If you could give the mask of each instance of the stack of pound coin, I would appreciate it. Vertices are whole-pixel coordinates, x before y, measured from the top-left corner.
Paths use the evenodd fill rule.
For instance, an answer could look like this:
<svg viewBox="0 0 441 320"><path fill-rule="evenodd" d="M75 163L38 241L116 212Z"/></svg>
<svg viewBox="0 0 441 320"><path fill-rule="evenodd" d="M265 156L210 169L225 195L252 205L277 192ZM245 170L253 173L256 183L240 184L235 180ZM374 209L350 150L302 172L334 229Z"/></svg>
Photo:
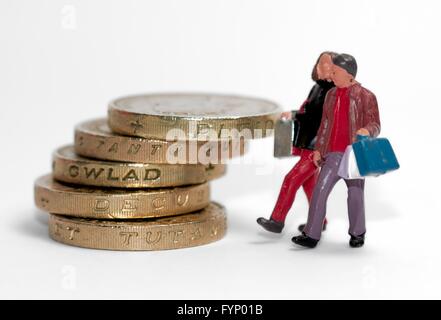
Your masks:
<svg viewBox="0 0 441 320"><path fill-rule="evenodd" d="M76 126L74 144L58 148L53 154L53 173L38 178L35 183L35 204L41 209L49 213L49 235L58 242L80 247L113 250L159 250L192 247L210 243L219 240L225 235L227 226L225 207L210 200L209 182L226 174L226 163L229 159L243 155L247 148L247 140L270 136L280 110L277 104L261 99L233 96L205 94L155 94L134 96L116 99L109 104L108 118L90 120Z"/></svg>

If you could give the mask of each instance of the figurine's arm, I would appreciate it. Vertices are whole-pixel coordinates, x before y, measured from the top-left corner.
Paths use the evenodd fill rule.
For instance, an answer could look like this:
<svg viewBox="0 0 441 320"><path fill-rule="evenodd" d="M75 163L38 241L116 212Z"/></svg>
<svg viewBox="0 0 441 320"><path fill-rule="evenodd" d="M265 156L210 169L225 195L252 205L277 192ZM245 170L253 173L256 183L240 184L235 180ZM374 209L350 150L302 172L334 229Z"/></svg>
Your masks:
<svg viewBox="0 0 441 320"><path fill-rule="evenodd" d="M327 93L323 106L322 117L321 122L317 135L315 146L315 150L321 153L322 153L322 151L325 147L325 142L329 129L329 117L327 105L328 105L330 97L329 92Z"/></svg>
<svg viewBox="0 0 441 320"><path fill-rule="evenodd" d="M364 114L364 127L369 133L370 137L376 137L380 134L381 127L379 115L378 105L376 97L373 93L367 91L367 94L363 96L364 102L364 106L363 110Z"/></svg>
<svg viewBox="0 0 441 320"><path fill-rule="evenodd" d="M309 100L305 100L299 109L299 113L304 113L305 111L305 107L309 102Z"/></svg>
<svg viewBox="0 0 441 320"><path fill-rule="evenodd" d="M306 113L305 112L305 108L310 101L313 94L316 89L317 85L315 85L310 91L307 98L300 107L298 111L294 110L292 112L292 119L295 119L297 115Z"/></svg>
<svg viewBox="0 0 441 320"><path fill-rule="evenodd" d="M305 107L309 101L307 100L300 106L299 110L292 110L291 113L291 119L295 120L296 118L299 114L303 114L305 110Z"/></svg>

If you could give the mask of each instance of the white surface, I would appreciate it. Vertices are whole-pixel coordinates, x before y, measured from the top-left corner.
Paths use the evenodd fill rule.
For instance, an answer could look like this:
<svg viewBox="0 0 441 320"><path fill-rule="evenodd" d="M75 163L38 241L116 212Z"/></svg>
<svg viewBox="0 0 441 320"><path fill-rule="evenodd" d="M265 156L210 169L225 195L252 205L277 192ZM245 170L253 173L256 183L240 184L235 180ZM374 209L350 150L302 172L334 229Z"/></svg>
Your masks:
<svg viewBox="0 0 441 320"><path fill-rule="evenodd" d="M0 77L1 201L0 298L403 298L441 298L441 261L439 233L441 221L439 158L440 102L439 98L441 1L187 1L10 1L0 3ZM122 95L142 92L185 91L232 93L264 97L281 103L286 111L298 107L305 98L312 84L309 75L318 54L325 49L352 53L359 62L358 80L377 95L383 126L382 135L390 138L402 166L399 171L367 182L366 190L368 233L365 247L357 250L348 248L345 186L341 182L330 197L328 208L329 229L315 250L297 249L290 241L298 223L305 221L307 207L305 196L300 192L282 236L268 234L260 230L254 219L270 214L284 176L293 165L294 159L280 160L272 159L272 139L254 142L248 159L267 159L260 164L231 164L228 176L212 184L213 198L227 206L229 215L229 233L223 241L203 247L175 251L129 253L88 250L61 245L47 238L46 215L36 210L33 204L33 182L36 177L50 171L51 153L58 146L73 141L73 125L85 120L105 115L107 101Z"/></svg>

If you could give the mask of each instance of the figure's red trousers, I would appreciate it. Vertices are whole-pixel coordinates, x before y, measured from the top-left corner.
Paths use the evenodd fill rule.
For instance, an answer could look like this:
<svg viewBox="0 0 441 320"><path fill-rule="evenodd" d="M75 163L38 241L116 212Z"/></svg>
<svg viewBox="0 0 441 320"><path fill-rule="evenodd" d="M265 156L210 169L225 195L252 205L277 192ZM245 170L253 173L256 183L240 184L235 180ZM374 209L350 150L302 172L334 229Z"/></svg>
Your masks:
<svg viewBox="0 0 441 320"><path fill-rule="evenodd" d="M284 222L288 213L291 208L296 196L297 190L302 186L310 204L315 185L316 185L319 173L319 168L315 166L312 160L312 151L304 149L296 149L292 154L300 155L300 159L289 173L286 175L280 191L278 199L271 216L272 219L279 222Z"/></svg>

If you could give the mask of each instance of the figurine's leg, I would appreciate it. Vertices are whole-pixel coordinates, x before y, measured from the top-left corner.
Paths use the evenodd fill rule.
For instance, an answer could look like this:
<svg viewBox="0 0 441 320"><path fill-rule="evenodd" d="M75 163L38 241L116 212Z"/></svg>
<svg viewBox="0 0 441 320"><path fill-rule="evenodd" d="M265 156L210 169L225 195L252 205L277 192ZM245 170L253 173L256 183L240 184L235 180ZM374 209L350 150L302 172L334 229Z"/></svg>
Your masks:
<svg viewBox="0 0 441 320"><path fill-rule="evenodd" d="M333 188L340 178L338 175L338 168L342 157L342 153L329 153L327 156L320 172L317 184L314 190L309 210L307 223L304 229L304 232L307 236L316 240L320 240L324 220L326 216L326 206L329 195Z"/></svg>
<svg viewBox="0 0 441 320"><path fill-rule="evenodd" d="M287 215L295 199L296 193L299 188L303 185L305 181L311 177L315 172L316 168L310 159L306 156L302 156L298 162L290 172L286 175L280 191L279 196L271 216L272 219L278 222L284 222Z"/></svg>
<svg viewBox="0 0 441 320"><path fill-rule="evenodd" d="M313 192L318 180L320 169L316 167L315 173L303 183L303 188L308 200L308 203L311 204ZM326 230L327 218L325 216L323 230ZM306 225L302 225L303 227Z"/></svg>
<svg viewBox="0 0 441 320"><path fill-rule="evenodd" d="M364 193L364 179L355 179L353 180L345 180L346 184L348 188L348 203L349 229L349 234L353 236L358 236L362 235L366 232L365 221L365 216Z"/></svg>
<svg viewBox="0 0 441 320"><path fill-rule="evenodd" d="M313 174L304 182L302 186L308 200L309 205L310 204L312 199L313 192L318 180L320 170L318 169L320 168L316 168Z"/></svg>
<svg viewBox="0 0 441 320"><path fill-rule="evenodd" d="M311 177L307 179L303 185L303 188L308 200L308 204L310 205L311 203L313 192L318 180L320 170L317 167L315 172ZM303 231L304 227L305 227L306 223L303 223L298 226L298 231ZM323 223L323 231L327 230L326 229L326 226L328 222L326 216Z"/></svg>

